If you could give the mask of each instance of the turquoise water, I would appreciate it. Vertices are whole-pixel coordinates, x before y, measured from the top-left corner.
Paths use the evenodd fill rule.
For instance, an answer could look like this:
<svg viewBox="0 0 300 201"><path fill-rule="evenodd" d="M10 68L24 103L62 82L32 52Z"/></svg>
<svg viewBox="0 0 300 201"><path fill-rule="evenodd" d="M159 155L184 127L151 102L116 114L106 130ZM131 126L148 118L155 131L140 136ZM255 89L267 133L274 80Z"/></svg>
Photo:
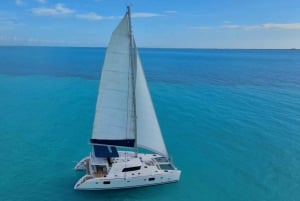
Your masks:
<svg viewBox="0 0 300 201"><path fill-rule="evenodd" d="M300 196L300 51L276 50L213 50L141 49L140 51L153 100L168 149L174 162L183 171L180 183L144 188L102 192L74 191L73 186L83 173L72 171L76 161L87 155L90 150L88 143L91 133L95 105L101 67L103 60L105 48L63 48L21 47L0 47L0 200L4 201L87 200L167 200L250 201L254 200L275 201L286 201L299 200Z"/></svg>

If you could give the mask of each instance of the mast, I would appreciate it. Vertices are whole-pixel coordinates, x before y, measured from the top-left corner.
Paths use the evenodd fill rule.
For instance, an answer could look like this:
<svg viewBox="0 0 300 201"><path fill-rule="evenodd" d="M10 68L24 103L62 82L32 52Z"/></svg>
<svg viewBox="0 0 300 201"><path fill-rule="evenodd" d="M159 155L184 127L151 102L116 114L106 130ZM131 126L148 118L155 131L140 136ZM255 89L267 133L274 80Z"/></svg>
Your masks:
<svg viewBox="0 0 300 201"><path fill-rule="evenodd" d="M136 123L137 118L136 111L136 98L135 94L136 84L136 54L135 47L132 30L131 19L131 13L130 8L131 7L127 6L127 13L129 21L129 34L130 42L129 49L130 47L129 53L130 51L130 62L132 78L131 83L132 81L132 86L133 102L132 100L133 108L133 119L134 119L133 123L134 123L133 127L135 139L134 148L135 146L135 154L136 158L138 154L137 137L137 127Z"/></svg>

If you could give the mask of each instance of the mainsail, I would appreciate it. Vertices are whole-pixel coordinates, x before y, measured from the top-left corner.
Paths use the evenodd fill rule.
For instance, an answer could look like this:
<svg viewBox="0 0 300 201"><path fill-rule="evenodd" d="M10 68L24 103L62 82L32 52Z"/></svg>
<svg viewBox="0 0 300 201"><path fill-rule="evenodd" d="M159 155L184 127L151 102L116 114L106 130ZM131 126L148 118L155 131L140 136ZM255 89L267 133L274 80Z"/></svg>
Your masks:
<svg viewBox="0 0 300 201"><path fill-rule="evenodd" d="M129 16L126 14L118 26L112 34L107 50L102 71L98 97L96 108L92 138L91 143L133 147L134 145L135 135L133 126L135 121L133 117L133 105L132 100L133 100L132 71L130 60Z"/></svg>
<svg viewBox="0 0 300 201"><path fill-rule="evenodd" d="M92 136L91 143L95 145L104 145L109 147L109 152L115 154L103 154L107 156L115 156L116 151L114 146L132 147L136 146L144 148L163 155L168 156L153 106L139 56L135 44L134 39L131 34L130 15L129 9L124 17L112 34L107 50L102 71L98 97L97 102ZM95 150L105 151L104 146L94 146Z"/></svg>

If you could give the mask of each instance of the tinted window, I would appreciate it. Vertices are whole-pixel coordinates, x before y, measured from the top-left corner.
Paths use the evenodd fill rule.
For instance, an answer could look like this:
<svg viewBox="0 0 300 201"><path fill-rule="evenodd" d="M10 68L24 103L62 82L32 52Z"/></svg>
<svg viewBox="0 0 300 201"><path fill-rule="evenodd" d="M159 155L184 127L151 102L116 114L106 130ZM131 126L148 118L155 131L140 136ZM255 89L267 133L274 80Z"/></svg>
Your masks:
<svg viewBox="0 0 300 201"><path fill-rule="evenodd" d="M125 168L121 171L123 172L126 172L140 170L141 168L141 166L134 166L136 167L131 167Z"/></svg>

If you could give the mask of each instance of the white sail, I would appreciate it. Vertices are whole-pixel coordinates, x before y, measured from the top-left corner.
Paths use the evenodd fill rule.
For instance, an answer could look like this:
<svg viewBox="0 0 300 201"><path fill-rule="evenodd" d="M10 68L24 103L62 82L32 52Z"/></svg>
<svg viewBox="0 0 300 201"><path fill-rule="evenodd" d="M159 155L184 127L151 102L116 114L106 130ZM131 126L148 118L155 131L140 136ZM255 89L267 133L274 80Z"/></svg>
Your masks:
<svg viewBox="0 0 300 201"><path fill-rule="evenodd" d="M163 155L168 156L167 152L158 122L149 92L140 59L133 38L130 46L130 22L128 12L113 33L108 46L102 71L101 80L95 115L92 138L91 143L121 146L133 146L135 139L138 147L144 148Z"/></svg>
<svg viewBox="0 0 300 201"><path fill-rule="evenodd" d="M122 146L125 144L114 144L114 141L119 141L134 140L135 136L134 129L133 103L132 69L130 61L130 36L129 17L127 13L112 34L106 53L105 59L102 71L101 80L95 114L93 130L92 136L92 140L99 141L99 144L118 145Z"/></svg>
<svg viewBox="0 0 300 201"><path fill-rule="evenodd" d="M138 147L141 147L163 155L164 156L168 157L168 155L159 125L148 88L146 80L144 74L141 62L138 53L136 53L137 57L136 82L136 89L135 93L136 97L136 109L137 121L136 126L137 124L137 143Z"/></svg>

